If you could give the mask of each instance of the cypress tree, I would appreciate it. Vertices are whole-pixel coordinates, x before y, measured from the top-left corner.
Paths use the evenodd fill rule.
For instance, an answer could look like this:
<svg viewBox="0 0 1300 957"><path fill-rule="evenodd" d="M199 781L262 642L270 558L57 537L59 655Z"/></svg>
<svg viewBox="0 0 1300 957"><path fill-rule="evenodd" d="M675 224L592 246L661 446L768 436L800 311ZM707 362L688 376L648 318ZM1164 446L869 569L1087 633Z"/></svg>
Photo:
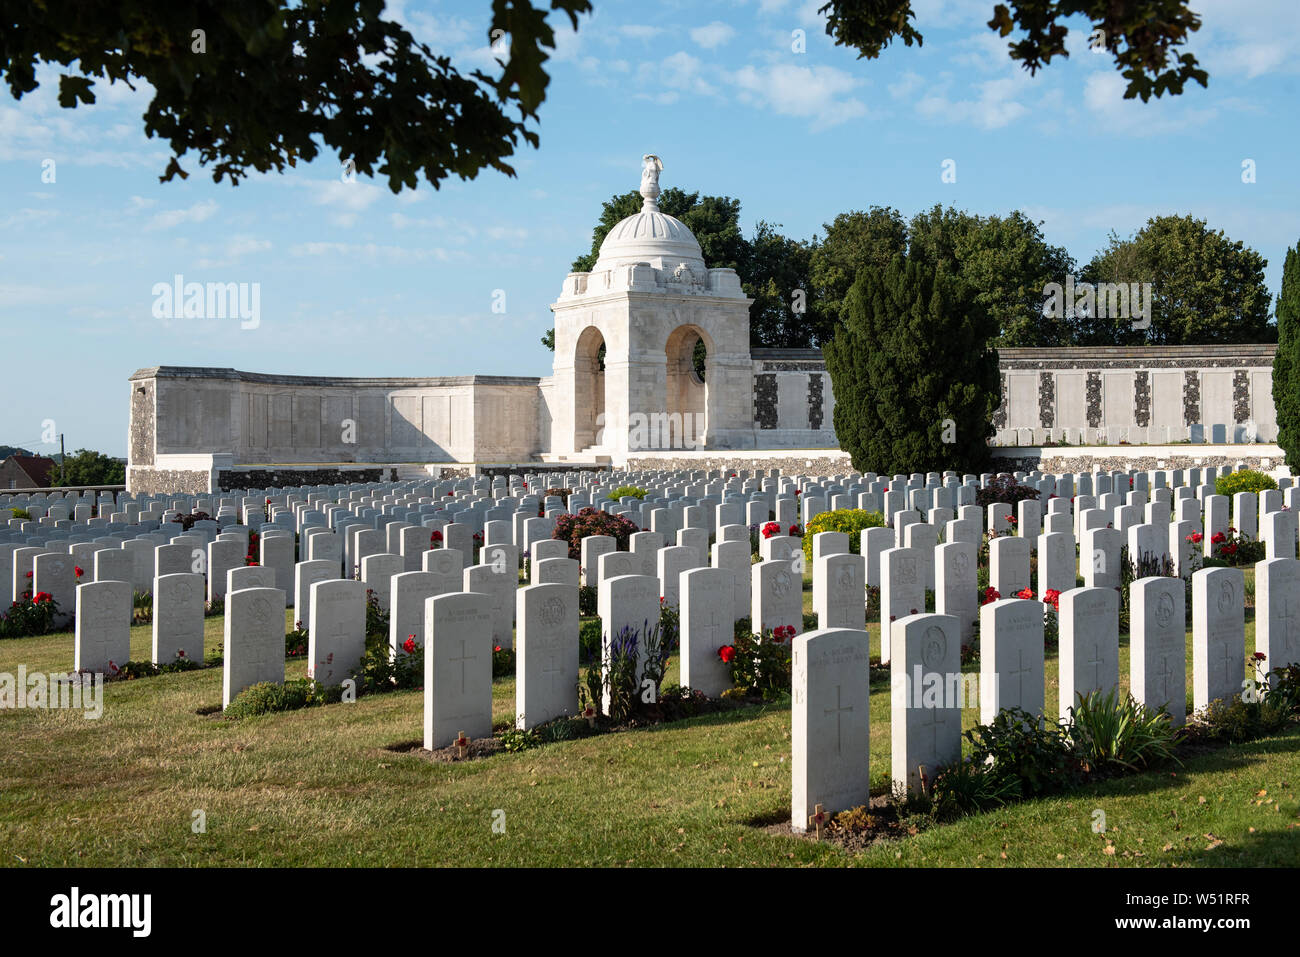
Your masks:
<svg viewBox="0 0 1300 957"><path fill-rule="evenodd" d="M991 415L1001 399L997 353L990 345L998 330L986 311L977 307L973 290L954 273L946 260L933 264L897 255L887 266L864 266L845 298L839 325L824 353L836 400L832 421L842 448L850 453L854 469L885 474L953 470L977 472L990 460L986 439L993 434Z"/></svg>
<svg viewBox="0 0 1300 957"><path fill-rule="evenodd" d="M1288 250L1285 259L1281 286L1276 305L1278 343L1273 366L1272 390L1278 429L1277 443L1285 452L1286 460L1293 468L1300 464L1300 242L1296 247Z"/></svg>

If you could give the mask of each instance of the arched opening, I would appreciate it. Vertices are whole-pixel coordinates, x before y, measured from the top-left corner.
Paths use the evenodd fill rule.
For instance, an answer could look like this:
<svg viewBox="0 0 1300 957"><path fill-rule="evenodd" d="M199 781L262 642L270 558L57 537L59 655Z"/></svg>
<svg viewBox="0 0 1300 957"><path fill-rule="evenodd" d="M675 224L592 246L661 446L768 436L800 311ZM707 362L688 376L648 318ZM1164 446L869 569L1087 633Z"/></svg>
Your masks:
<svg viewBox="0 0 1300 957"><path fill-rule="evenodd" d="M674 449L687 449L699 447L703 443L707 426L707 371L711 353L702 331L697 326L687 325L676 328L668 338L666 345L666 426L660 430L660 447Z"/></svg>
<svg viewBox="0 0 1300 957"><path fill-rule="evenodd" d="M575 352L574 373L575 425L574 449L578 451L602 444L600 434L604 427L605 401L605 373L604 366L605 340L600 331L593 326L585 329L579 336Z"/></svg>

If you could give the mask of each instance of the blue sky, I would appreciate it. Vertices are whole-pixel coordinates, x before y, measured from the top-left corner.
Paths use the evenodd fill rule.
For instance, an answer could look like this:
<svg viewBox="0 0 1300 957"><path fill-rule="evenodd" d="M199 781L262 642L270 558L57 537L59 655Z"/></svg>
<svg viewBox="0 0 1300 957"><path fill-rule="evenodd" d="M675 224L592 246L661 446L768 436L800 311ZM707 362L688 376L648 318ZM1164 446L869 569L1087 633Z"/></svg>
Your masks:
<svg viewBox="0 0 1300 957"><path fill-rule="evenodd" d="M1122 100L1123 83L1109 58L1087 52L1087 21L1071 21L1070 57L1031 77L1006 56L1005 42L986 27L994 0L915 0L922 48L894 46L878 60L861 60L828 42L815 0L637 3L595 0L576 34L558 19L559 45L539 126L542 147L517 153L515 180L494 173L394 196L382 182L342 182L339 158L328 155L284 175L254 175L237 188L215 184L193 156L181 160L191 178L160 185L168 149L143 135L140 117L150 94L96 83L97 105L61 110L51 69L40 89L17 102L0 91L0 331L3 335L0 443L57 452L39 441L47 419L69 444L125 455L129 375L142 366L173 364L311 375L549 374L551 354L538 342L572 258L587 250L602 200L638 186L642 153L663 157L662 184L738 197L746 233L759 218L781 224L788 235L808 239L839 212L880 204L911 214L939 202L983 214L1022 209L1042 222L1047 238L1085 262L1113 229L1126 236L1155 214L1191 212L1267 257L1269 289L1276 295L1285 248L1299 240L1300 8L1293 0L1195 0L1204 25L1188 46L1210 73L1210 86L1145 104ZM388 6L416 35L466 68L496 69L487 43L488 3L406 1ZM242 330L238 320L157 319L152 288L179 273L188 281L260 284L260 325ZM956 183L940 182L946 159L956 161ZM806 52L792 52L792 30L806 32ZM1256 163L1256 183L1241 182L1245 159ZM55 160L55 183L42 183L42 163ZM491 310L497 289L505 292L505 314Z"/></svg>

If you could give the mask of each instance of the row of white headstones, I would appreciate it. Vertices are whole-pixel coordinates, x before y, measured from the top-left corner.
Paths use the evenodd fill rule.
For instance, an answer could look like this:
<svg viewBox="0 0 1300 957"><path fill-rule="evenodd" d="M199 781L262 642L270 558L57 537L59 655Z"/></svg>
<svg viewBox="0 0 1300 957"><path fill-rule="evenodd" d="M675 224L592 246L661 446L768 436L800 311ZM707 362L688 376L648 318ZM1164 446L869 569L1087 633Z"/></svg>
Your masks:
<svg viewBox="0 0 1300 957"><path fill-rule="evenodd" d="M514 594L518 545L494 541L491 528L478 565L463 569L459 549L421 550L421 571L403 571L412 555L365 555L361 582L338 579L338 561L311 559L292 566L299 609L306 593L312 672L326 684L344 680L364 645L364 589L388 596L394 647L413 634L426 649L426 746L444 747L459 733L490 733L491 645L509 646L512 622L518 620L518 723L526 728L573 710L577 673L577 589L580 565L567 558L568 543L533 539L532 584ZM905 741L909 721L924 729L933 747L959 733L960 721L946 731L945 715L916 717L912 710L943 712L944 708L908 707L934 672L941 688L960 680L960 666L938 670L928 665L958 651L974 624L976 545L961 539L968 516L945 521L945 532L955 539L933 549L915 526L923 525L904 510L890 515L895 527L863 531L860 555L847 555L847 536L827 532L814 538L814 604L823 633L851 632L864 641L862 589L876 568L882 587L882 659L901 672L903 715L894 707L895 777L911 786L943 760ZM595 536L582 541L584 568L596 559L605 636L658 620L659 599L677 599L682 611L682 683L713 695L730 683L716 649L730 640L730 621L748 611L761 628L802 627L801 559L788 557L795 538L780 535L762 540L763 561L751 568L747 526L723 526L712 550L713 568L703 568L696 546L676 545L633 553L615 553L613 540ZM1053 570L1062 572L1062 712L1077 693L1110 687L1097 676L1118 658L1117 598L1112 584L1075 589L1073 536L1049 531L1036 539L1042 556L1052 556L1067 539L1069 560L1040 559L1040 585L1053 588ZM249 683L284 678L283 625L286 589L276 586L278 570L264 566L227 569L226 659L223 704ZM1014 675L1017 689L1037 683L1039 709L1042 702L1042 606L1040 602L1005 599L981 609L982 684L996 691L981 698L981 709L1016 706L1002 685ZM1194 604L1194 623L1204 620L1206 641L1194 671L1197 707L1228 689L1229 660L1244 660L1243 590L1238 569L1206 569L1195 576L1200 595L1215 595L1215 610L1236 608L1236 618L1227 622ZM129 583L110 579L78 587L77 668L91 671L129 653ZM158 575L154 583L155 661L202 656L203 575L183 572ZM1293 603L1299 592L1295 558L1273 557L1258 566L1257 600L1261 609L1256 645L1275 665L1295 650ZM1174 694L1173 669L1186 655L1180 647L1133 663L1135 696L1156 706L1166 704L1181 722L1186 674ZM1155 578L1134 584L1134 636L1163 621L1183 635L1182 586L1176 579ZM812 731L795 741L796 796L811 794L825 808L837 807L808 757L830 734ZM1020 648L1013 667L998 666L998 633L1037 635L1037 673ZM908 628L921 628L931 648L920 683L913 680L911 654L890 655L891 645L907 643ZM844 682L835 687L835 735L837 755L855 753L844 749ZM935 569L937 615L924 614L925 565ZM798 683L809 672L796 655L795 705L821 697ZM1031 543L1030 539L999 537L991 541L991 554ZM1066 681L1066 641L1077 645L1086 662L1073 661ZM1047 517L1068 513L1068 502L1051 498ZM1033 528L1031 510L1020 504L1020 529ZM1096 539L1119 530L1088 528L1084 544ZM263 551L280 537L275 527L263 531ZM885 535L902 537L909 545L882 548ZM996 506L988 511L991 531L1005 514ZM440 622L447 637L440 655L434 637ZM798 827L807 809L797 802L792 817ZM1081 562L1087 574L1108 562ZM1020 565L1017 555L1003 555L1004 566ZM1074 637L1086 629L1097 634L1092 642ZM851 690L866 695L865 664L862 681ZM888 610L914 600L901 616ZM657 575L645 575L652 554ZM846 772L831 767L830 781ZM523 510L524 524L539 521ZM940 636L945 653L935 658Z"/></svg>

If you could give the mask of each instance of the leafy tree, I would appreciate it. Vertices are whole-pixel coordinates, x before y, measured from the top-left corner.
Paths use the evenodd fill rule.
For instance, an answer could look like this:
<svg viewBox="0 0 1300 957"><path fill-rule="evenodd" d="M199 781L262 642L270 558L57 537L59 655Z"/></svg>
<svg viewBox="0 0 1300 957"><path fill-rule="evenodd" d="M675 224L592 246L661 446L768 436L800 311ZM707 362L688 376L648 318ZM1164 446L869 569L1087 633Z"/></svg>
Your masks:
<svg viewBox="0 0 1300 957"><path fill-rule="evenodd" d="M1125 99L1180 94L1189 79L1207 86L1208 74L1200 69L1193 54L1177 52L1202 23L1185 0L1012 0L997 4L987 25L1003 38L1020 31L1007 48L1012 61L1018 61L1033 75L1057 56L1068 57L1065 42L1069 32L1062 22L1076 15L1086 16L1092 23L1089 46L1106 49L1128 83ZM897 37L907 46L922 45L923 37L909 21L913 18L912 0L831 0L818 10L828 16L826 31L837 44L858 49L860 57L875 58Z"/></svg>
<svg viewBox="0 0 1300 957"><path fill-rule="evenodd" d="M1063 247L1048 245L1038 225L1017 209L1006 216L981 216L938 206L914 216L908 228L909 254L933 263L949 260L965 283L975 292L974 304L986 313L997 331L997 345L1007 347L1035 347L1068 345L1072 331L1068 325L1043 318L1044 287L1051 282L1061 282L1074 268L1074 261Z"/></svg>
<svg viewBox="0 0 1300 957"><path fill-rule="evenodd" d="M13 455L25 456L29 457L34 455L34 453L24 448L20 447L4 445L0 445L0 461Z"/></svg>
<svg viewBox="0 0 1300 957"><path fill-rule="evenodd" d="M887 474L949 469L979 472L990 456L985 439L992 435L991 416L1000 399L997 352L990 347L997 330L988 315L974 306L975 294L946 260L934 265L919 258L898 256L885 268L864 266L846 297L841 324L824 351L836 401L833 420L840 446L851 454L854 469Z"/></svg>
<svg viewBox="0 0 1300 957"><path fill-rule="evenodd" d="M54 487L64 487L125 484L125 464L101 453L84 449L80 449L67 457L62 466L51 475L51 482Z"/></svg>
<svg viewBox="0 0 1300 957"><path fill-rule="evenodd" d="M907 226L901 214L892 208L873 206L867 212L855 211L839 214L830 224L824 224L825 237L813 241L810 258L811 299L817 340L824 342L830 338L838 321L844 300L860 269L866 266L885 267L897 256L907 251Z"/></svg>
<svg viewBox="0 0 1300 957"><path fill-rule="evenodd" d="M987 313L997 328L999 346L1047 346L1068 344L1070 327L1042 320L1043 288L1047 282L1060 281L1075 267L1065 248L1048 245L1039 226L1018 210L1004 216L983 217L938 205L906 221L896 210L879 207L842 214L825 227L826 237L812 246L812 277L818 334L822 342L829 339L838 320L844 295L862 266L885 266L901 252L934 265L944 262L974 290L974 306Z"/></svg>
<svg viewBox="0 0 1300 957"><path fill-rule="evenodd" d="M1285 452L1287 462L1293 466L1300 462L1300 242L1296 247L1288 250L1285 258L1281 289L1278 296L1276 308L1278 347L1274 358L1272 388L1278 427L1277 443Z"/></svg>
<svg viewBox="0 0 1300 957"><path fill-rule="evenodd" d="M66 108L95 102L94 81L148 82L155 93L143 117L146 134L167 140L173 153L161 180L188 177L179 160L193 149L218 183L227 176L234 185L251 171L279 170L315 158L322 142L363 175L385 175L392 190L416 186L420 172L436 187L450 174L471 180L486 167L514 176L508 160L520 139L536 148L540 137L527 124L536 119L550 80L544 65L557 44L547 14L558 11L576 31L580 14L592 12L590 0L550 0L549 8L524 0L492 0L487 38L499 38L501 76L459 71L448 56L436 55L398 23L384 19L384 0L196 0L174 3L97 0L6 2L0 39L0 74L16 99L36 88L37 64L61 64L59 103ZM1007 52L1033 74L1057 56L1067 57L1065 19L1083 14L1128 82L1125 97L1180 94L1187 79L1208 83L1194 56L1178 52L1201 22L1182 0L1010 0L996 5L988 25L1004 37L1017 33ZM818 11L827 16L826 33L837 42L873 59L895 38L920 46L923 37L912 25L912 0L831 0Z"/></svg>
<svg viewBox="0 0 1300 957"><path fill-rule="evenodd" d="M1081 345L1160 345L1276 342L1277 328L1269 322L1271 296L1263 280L1267 260L1239 241L1233 242L1220 231L1209 230L1205 221L1186 216L1154 216L1128 240L1121 240L1112 232L1108 246L1099 252L1084 269L1079 280L1091 283L1151 283L1150 327L1133 330L1131 321L1098 317L1099 307L1088 316L1076 317L1075 341Z"/></svg>
<svg viewBox="0 0 1300 957"><path fill-rule="evenodd" d="M803 348L820 343L809 304L811 246L807 242L792 239L778 232L779 225L760 221L746 251L746 257L739 270L744 293L754 301L750 308L750 341L753 346L780 348Z"/></svg>
<svg viewBox="0 0 1300 957"><path fill-rule="evenodd" d="M126 0L47 0L5 4L0 42L0 73L16 100L37 87L36 66L41 63L62 64L58 100L65 109L95 102L94 81L148 82L155 94L143 116L146 134L168 140L173 154L161 180L188 176L178 161L193 149L217 182L228 176L234 185L250 171L280 170L317 157L321 141L361 174L386 176L392 191L416 186L420 171L434 187L451 174L470 180L486 167L514 176L507 162L520 139L536 148L540 138L528 125L544 100L549 79L544 65L556 43L546 7L536 8L527 0L492 0L488 37L510 37L498 60L503 73L497 79L477 70L464 74L384 14L384 0L232 0L155 3ZM550 0L550 10L563 12L576 30L579 14L591 11L589 0ZM518 120L505 112L518 108Z"/></svg>

